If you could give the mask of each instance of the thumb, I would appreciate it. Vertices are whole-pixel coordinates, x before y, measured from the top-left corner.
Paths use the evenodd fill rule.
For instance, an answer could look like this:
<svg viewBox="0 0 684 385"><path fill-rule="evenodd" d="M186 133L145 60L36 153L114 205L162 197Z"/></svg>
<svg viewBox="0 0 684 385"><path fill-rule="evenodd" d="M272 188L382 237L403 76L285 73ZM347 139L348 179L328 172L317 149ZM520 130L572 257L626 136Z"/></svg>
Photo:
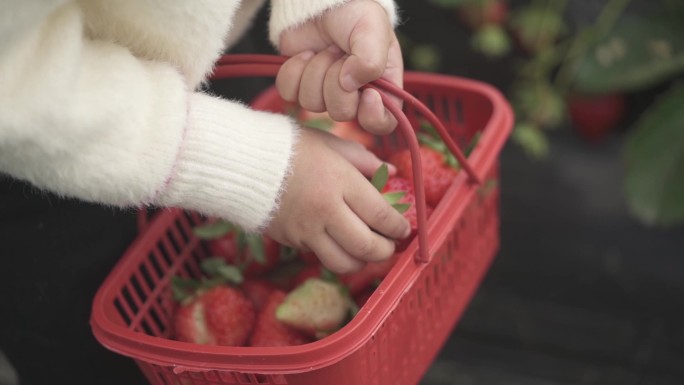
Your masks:
<svg viewBox="0 0 684 385"><path fill-rule="evenodd" d="M387 68L388 60L388 53L392 42L393 34L391 27L385 17L383 22L372 17L362 17L353 28L349 37L349 46L346 50L349 54L342 66L340 74L340 85L348 92L356 91L362 86L381 77Z"/></svg>

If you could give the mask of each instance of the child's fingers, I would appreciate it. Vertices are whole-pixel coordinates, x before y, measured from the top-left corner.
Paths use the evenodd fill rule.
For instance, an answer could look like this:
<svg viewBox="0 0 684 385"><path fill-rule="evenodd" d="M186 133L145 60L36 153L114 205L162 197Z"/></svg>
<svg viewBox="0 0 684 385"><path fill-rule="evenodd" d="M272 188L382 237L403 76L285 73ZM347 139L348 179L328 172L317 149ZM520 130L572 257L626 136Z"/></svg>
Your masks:
<svg viewBox="0 0 684 385"><path fill-rule="evenodd" d="M326 111L325 101L323 95L323 85L327 71L343 54L336 46L330 46L332 47L316 54L307 64L301 77L301 82L299 88L299 93L298 98L301 106L305 109L314 112L322 112Z"/></svg>
<svg viewBox="0 0 684 385"><path fill-rule="evenodd" d="M275 84L280 95L285 101L296 102L299 92L299 88L303 72L310 60L314 56L314 52L310 51L306 51L288 59L281 67L277 75Z"/></svg>
<svg viewBox="0 0 684 385"><path fill-rule="evenodd" d="M389 48L394 34L385 15L381 14L370 14L358 20L352 31L348 41L348 48L341 46L350 54L344 62L340 75L340 84L347 92L356 91L361 86L382 76L387 66Z"/></svg>
<svg viewBox="0 0 684 385"><path fill-rule="evenodd" d="M340 138L332 134L324 132L318 133L322 136L328 146L334 150L350 163L363 175L369 178L372 177L377 170L384 162L377 157L373 152L367 150L364 146L357 142ZM396 167L388 163L390 176L396 174Z"/></svg>
<svg viewBox="0 0 684 385"><path fill-rule="evenodd" d="M352 188L347 189L344 196L348 206L369 226L374 230L383 235L389 238L396 239L402 239L408 236L410 232L410 226L407 220L384 199L371 184L367 182L351 184Z"/></svg>
<svg viewBox="0 0 684 385"><path fill-rule="evenodd" d="M365 264L349 255L331 236L324 232L310 239L306 242L306 246L316 254L321 262L327 269L340 274L351 273L360 270Z"/></svg>
<svg viewBox="0 0 684 385"><path fill-rule="evenodd" d="M384 106L381 98L378 92L372 89L367 89L362 92L359 105L358 114L358 119L359 123L362 127L370 132L377 134L386 134L392 131L397 126L397 120Z"/></svg>
<svg viewBox="0 0 684 385"><path fill-rule="evenodd" d="M367 262L377 262L382 261L390 257L394 251L394 243L388 239L374 232L353 212L350 209L346 208L337 213L338 216L326 226L327 233L351 256L356 259Z"/></svg>
<svg viewBox="0 0 684 385"><path fill-rule="evenodd" d="M359 96L357 91L349 92L341 87L339 79L344 60L340 59L329 68L324 80L323 93L327 110L332 119L339 121L349 121L355 119L357 115L357 108L359 101Z"/></svg>

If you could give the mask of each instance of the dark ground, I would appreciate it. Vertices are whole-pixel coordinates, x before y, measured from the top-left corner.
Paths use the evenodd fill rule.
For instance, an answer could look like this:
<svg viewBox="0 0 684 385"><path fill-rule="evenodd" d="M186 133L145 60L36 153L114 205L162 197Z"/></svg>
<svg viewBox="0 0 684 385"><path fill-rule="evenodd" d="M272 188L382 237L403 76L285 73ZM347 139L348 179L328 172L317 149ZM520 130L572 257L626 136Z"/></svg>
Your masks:
<svg viewBox="0 0 684 385"><path fill-rule="evenodd" d="M562 385L577 384L616 385L684 385L684 318L681 311L684 299L684 228L664 230L646 229L628 215L622 189L621 137L617 135L601 146L587 147L566 128L552 134L551 158L544 162L529 161L517 146L509 143L502 155L502 243L500 252L475 299L421 384L426 385ZM82 331L88 329L89 305L92 295L134 234L134 213L122 212L40 194L20 182L0 181L0 267L3 277L0 307L0 347L23 375L23 385L68 382L49 381L41 375L48 359L71 384L82 384L84 377L100 378L99 384L144 384L133 363L103 349ZM445 54L444 72L485 80L505 89L511 76L514 56L490 62L469 50L464 31L451 15L424 6L424 1L404 1L405 24L400 28L416 41L437 43ZM235 85L242 97L250 97L268 82L255 79ZM238 52L268 52L267 47L259 37L241 43ZM631 99L634 115L650 95L637 95ZM103 364L87 369L78 357L87 357ZM44 314L46 308L58 317L37 320L34 314ZM22 347L28 342L40 348L30 351ZM31 327L41 332L26 334ZM77 297L66 296L78 291Z"/></svg>

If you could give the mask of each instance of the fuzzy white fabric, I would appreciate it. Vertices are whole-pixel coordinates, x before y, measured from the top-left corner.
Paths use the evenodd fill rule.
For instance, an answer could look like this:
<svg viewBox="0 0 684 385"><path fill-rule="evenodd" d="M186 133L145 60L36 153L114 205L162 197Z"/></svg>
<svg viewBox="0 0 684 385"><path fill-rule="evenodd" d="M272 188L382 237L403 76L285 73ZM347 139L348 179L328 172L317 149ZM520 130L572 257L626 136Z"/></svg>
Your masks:
<svg viewBox="0 0 684 385"><path fill-rule="evenodd" d="M28 181L37 186L63 195L120 207L138 207L148 204L182 207L225 218L251 230L258 230L266 224L277 205L297 137L297 126L285 116L251 110L241 104L209 96L195 90L206 78L219 55L245 31L264 0L0 0L0 156L0 172ZM274 31L283 31L345 1L339 0L274 2L270 26ZM394 12L393 3L387 0L379 0L390 12Z"/></svg>

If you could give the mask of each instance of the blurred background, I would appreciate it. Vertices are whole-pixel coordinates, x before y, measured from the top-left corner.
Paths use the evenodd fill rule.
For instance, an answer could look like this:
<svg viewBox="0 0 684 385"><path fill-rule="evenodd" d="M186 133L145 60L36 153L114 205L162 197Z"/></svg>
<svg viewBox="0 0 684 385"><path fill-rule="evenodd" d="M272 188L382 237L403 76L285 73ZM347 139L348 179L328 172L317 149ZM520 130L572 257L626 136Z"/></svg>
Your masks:
<svg viewBox="0 0 684 385"><path fill-rule="evenodd" d="M502 155L502 244L500 252L473 303L424 380L424 385L469 384L505 385L570 384L684 384L684 326L682 313L684 281L684 88L684 1L592 0L447 0L413 1L400 1L405 23L399 28L408 68L474 78L491 83L504 92L516 110L516 128Z"/></svg>

